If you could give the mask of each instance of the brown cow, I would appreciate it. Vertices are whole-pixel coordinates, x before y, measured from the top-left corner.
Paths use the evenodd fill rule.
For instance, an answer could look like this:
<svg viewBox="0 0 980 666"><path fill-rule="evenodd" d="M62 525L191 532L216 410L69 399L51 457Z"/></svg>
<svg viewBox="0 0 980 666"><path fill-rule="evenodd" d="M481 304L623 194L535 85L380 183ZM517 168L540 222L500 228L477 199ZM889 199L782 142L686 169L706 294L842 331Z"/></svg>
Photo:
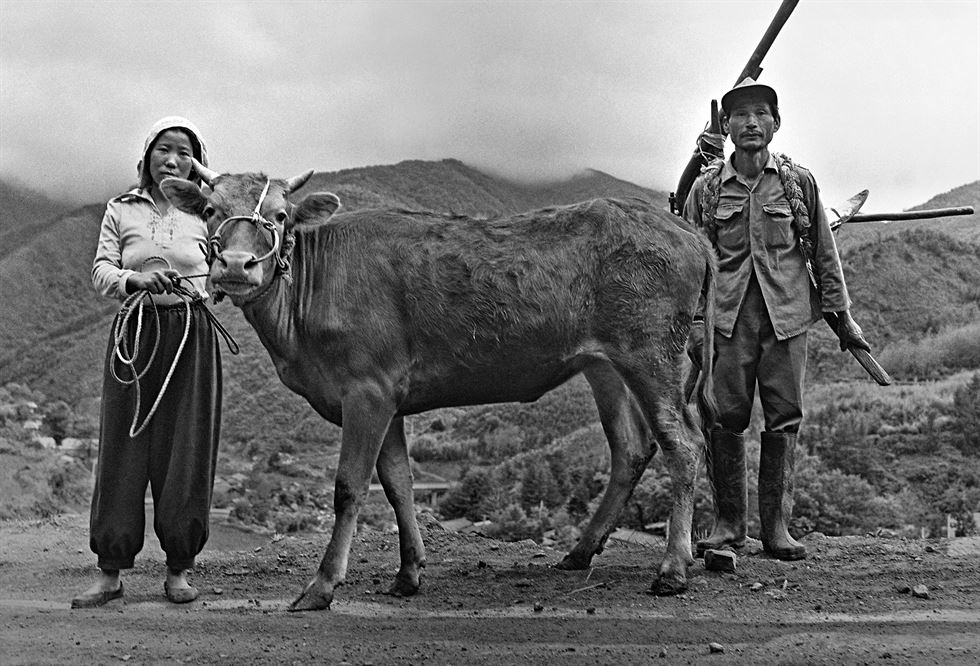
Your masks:
<svg viewBox="0 0 980 666"><path fill-rule="evenodd" d="M202 215L211 230L212 284L240 307L269 353L284 384L307 400L322 417L344 428L335 488L335 527L317 573L289 610L326 609L345 577L352 537L374 467L398 519L401 565L389 593L408 596L417 592L426 555L415 515L404 416L442 407L513 401L533 401L581 371L590 383L611 449L610 482L580 541L557 566L568 569L585 569L602 546L659 443L672 479L673 505L667 549L652 591L670 595L686 589L686 570L690 563L694 481L702 439L683 397L685 345L700 294L712 292L713 254L701 237L688 228L654 215L647 201L602 199L499 219L483 220L404 210L366 210L333 216L340 202L333 194L310 194L295 206L285 198L308 180L313 171L286 181L259 174L222 175L197 167L213 191L208 197L192 182L167 178L161 187L179 209ZM710 380L698 380L698 406L705 424L711 417ZM710 343L701 362L710 369ZM713 330L710 309L704 327Z"/></svg>

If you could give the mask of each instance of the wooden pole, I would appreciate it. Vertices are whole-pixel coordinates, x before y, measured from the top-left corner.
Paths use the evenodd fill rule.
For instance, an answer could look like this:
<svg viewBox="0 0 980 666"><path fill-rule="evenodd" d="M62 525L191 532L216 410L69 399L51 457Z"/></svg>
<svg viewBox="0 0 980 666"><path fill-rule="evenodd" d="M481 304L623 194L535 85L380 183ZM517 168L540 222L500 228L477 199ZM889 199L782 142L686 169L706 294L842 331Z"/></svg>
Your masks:
<svg viewBox="0 0 980 666"><path fill-rule="evenodd" d="M972 206L966 206L962 207L958 207L912 211L905 211L897 213L856 213L847 220L848 223L861 222L890 221L897 221L927 219L951 216L972 215L975 211Z"/></svg>
<svg viewBox="0 0 980 666"><path fill-rule="evenodd" d="M761 64L782 28L800 0L783 0L780 6L762 38L734 82L733 87L739 83L747 77L757 80L761 74L762 70ZM700 168L706 164L704 153L700 143L683 171L675 192L669 196L672 203L672 212L683 216L683 207L695 179L700 172ZM717 113L713 113L713 118L705 125L706 129L717 123Z"/></svg>

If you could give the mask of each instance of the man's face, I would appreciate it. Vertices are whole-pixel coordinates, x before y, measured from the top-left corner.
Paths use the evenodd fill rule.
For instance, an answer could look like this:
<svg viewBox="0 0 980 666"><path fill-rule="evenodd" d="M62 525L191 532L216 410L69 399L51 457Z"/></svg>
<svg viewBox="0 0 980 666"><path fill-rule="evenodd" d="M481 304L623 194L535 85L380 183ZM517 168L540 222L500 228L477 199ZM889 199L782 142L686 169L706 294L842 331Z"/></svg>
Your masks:
<svg viewBox="0 0 980 666"><path fill-rule="evenodd" d="M768 99L763 95L756 95L748 94L743 97L734 99L730 113L723 123L723 129L728 133L737 149L749 151L757 151L766 148L772 140L774 134L779 128L780 123L774 116Z"/></svg>

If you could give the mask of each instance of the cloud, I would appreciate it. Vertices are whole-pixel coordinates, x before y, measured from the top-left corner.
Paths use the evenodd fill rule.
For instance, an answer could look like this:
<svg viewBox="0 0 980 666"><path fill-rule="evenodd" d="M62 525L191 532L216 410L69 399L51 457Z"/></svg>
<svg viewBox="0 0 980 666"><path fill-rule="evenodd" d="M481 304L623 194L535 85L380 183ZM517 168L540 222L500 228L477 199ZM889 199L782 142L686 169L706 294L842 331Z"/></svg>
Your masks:
<svg viewBox="0 0 980 666"><path fill-rule="evenodd" d="M49 189L92 202L130 185L146 129L160 116L176 113L192 118L207 136L216 166L227 171L259 169L279 174L448 157L519 178L551 178L593 167L655 189L672 190L708 115L708 101L728 88L772 17L774 3L742 2L289 2L58 2L51 0L4 0L0 43L0 178L43 177ZM978 4L965 2L869 3L801 3L766 58L764 79L780 90L785 124L774 145L813 169L827 196L845 198L862 187L872 187L871 206L906 207L978 177Z"/></svg>

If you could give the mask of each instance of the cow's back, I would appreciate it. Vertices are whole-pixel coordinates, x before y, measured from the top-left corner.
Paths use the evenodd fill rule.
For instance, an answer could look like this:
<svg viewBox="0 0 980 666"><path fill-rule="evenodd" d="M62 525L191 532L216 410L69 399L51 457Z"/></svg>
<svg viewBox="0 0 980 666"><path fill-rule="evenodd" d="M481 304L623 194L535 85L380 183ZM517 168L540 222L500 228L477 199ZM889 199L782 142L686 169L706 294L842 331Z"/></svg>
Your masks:
<svg viewBox="0 0 980 666"><path fill-rule="evenodd" d="M391 209L357 211L339 215L318 230L297 237L298 272L316 271L298 282L319 292L308 315L316 322L332 322L386 350L402 349L413 368L413 388L426 408L449 397L433 395L449 376L460 378L459 385L473 386L473 396L455 388L455 404L535 398L575 373L576 367L568 362L586 346L626 348L671 335L679 311L693 311L704 272L703 246L694 233L655 213L649 203L639 200L598 199L577 204L487 220ZM487 386L499 386L504 395L486 395Z"/></svg>

